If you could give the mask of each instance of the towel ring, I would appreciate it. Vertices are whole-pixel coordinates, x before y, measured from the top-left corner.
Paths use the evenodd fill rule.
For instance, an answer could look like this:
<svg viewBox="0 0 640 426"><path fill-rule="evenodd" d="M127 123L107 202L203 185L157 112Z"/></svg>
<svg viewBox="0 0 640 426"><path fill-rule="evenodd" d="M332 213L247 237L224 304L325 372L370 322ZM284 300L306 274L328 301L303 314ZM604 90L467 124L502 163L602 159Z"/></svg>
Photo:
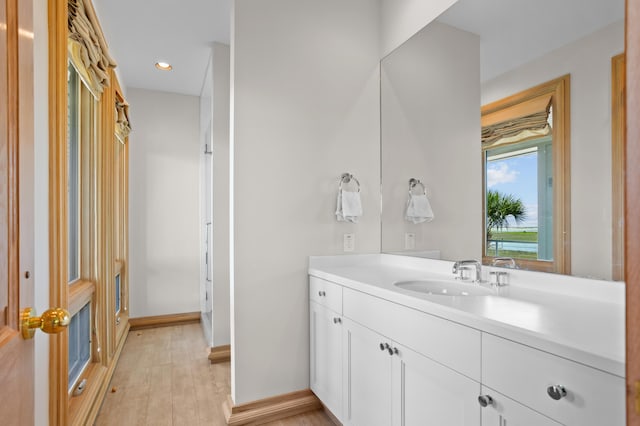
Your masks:
<svg viewBox="0 0 640 426"><path fill-rule="evenodd" d="M426 189L425 185L418 179L412 178L409 181L409 194L412 194L412 192L418 185L422 187L423 196L424 195L426 195Z"/></svg>
<svg viewBox="0 0 640 426"><path fill-rule="evenodd" d="M342 190L343 183L346 184L350 183L352 180L356 183L357 187L357 192L360 192L360 184L357 178L351 174L349 173L343 173L341 176L339 185L339 189Z"/></svg>

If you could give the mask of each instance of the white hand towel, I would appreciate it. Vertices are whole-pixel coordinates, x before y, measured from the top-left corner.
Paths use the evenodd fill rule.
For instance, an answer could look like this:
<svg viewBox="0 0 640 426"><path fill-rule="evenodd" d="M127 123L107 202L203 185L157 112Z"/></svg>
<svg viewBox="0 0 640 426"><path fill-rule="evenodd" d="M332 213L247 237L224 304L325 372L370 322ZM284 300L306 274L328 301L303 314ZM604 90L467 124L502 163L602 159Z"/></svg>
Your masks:
<svg viewBox="0 0 640 426"><path fill-rule="evenodd" d="M335 213L338 221L345 221L354 223L358 222L359 218L363 213L360 196L360 192L354 192L339 190L337 200L337 208Z"/></svg>
<svg viewBox="0 0 640 426"><path fill-rule="evenodd" d="M434 217L434 214L426 195L416 195L410 194L409 199L407 203L406 214L405 216L406 220L415 224L432 221Z"/></svg>

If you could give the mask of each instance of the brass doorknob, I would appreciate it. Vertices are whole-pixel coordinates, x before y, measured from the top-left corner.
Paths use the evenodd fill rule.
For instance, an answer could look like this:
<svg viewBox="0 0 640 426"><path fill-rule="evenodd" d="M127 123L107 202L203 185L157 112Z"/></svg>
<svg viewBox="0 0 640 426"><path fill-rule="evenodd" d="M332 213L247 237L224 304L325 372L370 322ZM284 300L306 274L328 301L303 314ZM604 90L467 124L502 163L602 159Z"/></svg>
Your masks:
<svg viewBox="0 0 640 426"><path fill-rule="evenodd" d="M33 338L36 329L40 329L47 334L54 334L62 332L69 325L71 318L69 312L62 308L52 308L47 310L39 317L35 317L35 310L32 308L26 308L21 313L21 331L24 339L29 339Z"/></svg>

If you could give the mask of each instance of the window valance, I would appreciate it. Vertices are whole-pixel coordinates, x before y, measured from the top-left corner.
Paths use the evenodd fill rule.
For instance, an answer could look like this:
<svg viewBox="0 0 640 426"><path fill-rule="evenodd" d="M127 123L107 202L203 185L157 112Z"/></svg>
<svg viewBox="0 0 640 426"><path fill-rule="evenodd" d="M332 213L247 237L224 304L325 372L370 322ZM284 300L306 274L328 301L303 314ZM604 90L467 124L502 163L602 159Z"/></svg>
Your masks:
<svg viewBox="0 0 640 426"><path fill-rule="evenodd" d="M128 112L129 106L126 101L122 101L116 100L116 127L115 134L118 140L122 143L126 143L126 139L131 131L131 129Z"/></svg>
<svg viewBox="0 0 640 426"><path fill-rule="evenodd" d="M482 116L482 143L484 148L493 147L500 145L523 141L534 138L545 136L551 134L551 112L552 96L548 94L518 104L511 107L504 108L497 112L486 114Z"/></svg>
<svg viewBox="0 0 640 426"><path fill-rule="evenodd" d="M107 45L92 4L90 0L68 0L68 27L69 33L68 44L69 56L83 81L95 97L99 98L104 89L110 85L108 70L116 67L116 63L109 54Z"/></svg>

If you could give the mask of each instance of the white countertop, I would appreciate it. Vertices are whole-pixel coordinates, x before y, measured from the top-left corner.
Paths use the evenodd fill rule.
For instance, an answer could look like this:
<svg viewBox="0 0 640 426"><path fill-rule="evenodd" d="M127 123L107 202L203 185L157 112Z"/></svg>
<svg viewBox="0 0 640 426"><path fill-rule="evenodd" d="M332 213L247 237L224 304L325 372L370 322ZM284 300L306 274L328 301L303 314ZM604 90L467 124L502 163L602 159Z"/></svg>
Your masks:
<svg viewBox="0 0 640 426"><path fill-rule="evenodd" d="M309 274L341 285L517 342L549 352L621 377L625 377L625 321L624 284L524 271L509 271L510 285L499 289L500 295L452 297L425 294L395 287L394 282L425 279L452 280L451 262L426 259L408 259L403 256L382 255L323 256L310 258Z"/></svg>

